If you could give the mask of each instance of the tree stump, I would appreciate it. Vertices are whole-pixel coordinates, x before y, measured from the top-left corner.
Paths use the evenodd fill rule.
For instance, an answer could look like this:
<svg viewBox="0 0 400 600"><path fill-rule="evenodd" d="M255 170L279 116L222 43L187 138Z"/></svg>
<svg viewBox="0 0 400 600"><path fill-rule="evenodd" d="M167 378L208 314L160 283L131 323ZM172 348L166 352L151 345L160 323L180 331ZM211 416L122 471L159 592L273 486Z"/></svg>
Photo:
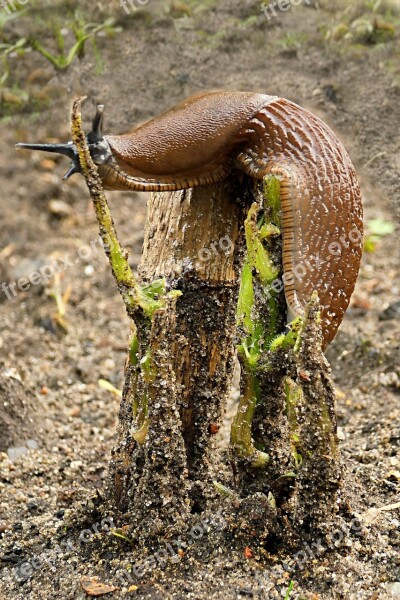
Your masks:
<svg viewBox="0 0 400 600"><path fill-rule="evenodd" d="M231 380L236 344L241 364L241 399L232 427L231 444L233 472L231 489L219 489L234 500L231 513L247 517L254 536L264 540L270 530L278 543L295 543L303 537L326 531L336 512L341 473L336 433L335 398L327 364L321 348L322 340L318 296L314 292L303 314L285 332L286 310L283 285L275 285L282 278L279 176L266 177L263 187L245 178L240 184L233 176L222 183L181 192L153 194L149 203L139 282L129 267L125 250L120 246L98 173L92 161L82 129L78 99L73 108L72 133L97 216L101 238L133 328L125 375L125 383L120 413L118 439L111 462L112 489L116 506L124 514L135 540L144 544L155 538L184 530L191 514L206 511L209 498L215 507L214 480L220 461L214 450L213 437L220 425Z"/></svg>

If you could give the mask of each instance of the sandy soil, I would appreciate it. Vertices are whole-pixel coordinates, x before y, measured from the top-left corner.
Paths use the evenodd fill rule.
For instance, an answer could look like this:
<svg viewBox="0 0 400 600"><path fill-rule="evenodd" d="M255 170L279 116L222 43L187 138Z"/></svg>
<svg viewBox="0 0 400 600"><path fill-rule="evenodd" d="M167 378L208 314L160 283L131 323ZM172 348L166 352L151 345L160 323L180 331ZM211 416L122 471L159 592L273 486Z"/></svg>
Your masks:
<svg viewBox="0 0 400 600"><path fill-rule="evenodd" d="M399 217L400 19L391 16L383 5L374 13L349 1L345 10L331 2L309 2L310 6L294 6L268 21L261 12L259 2L226 0L167 4L151 0L142 9L126 14L116 1L110 9L122 30L96 39L103 72L90 45L85 56L60 73L38 52L9 57L10 75L3 87L0 130L1 209L0 282L9 282L0 292L0 428L0 599L77 599L86 597L79 580L85 575L117 587L108 597L173 598L244 598L371 599L400 598L400 525L399 498L400 472L399 249L397 232L379 236L373 252L365 252L357 288L343 324L328 353L338 391L338 413L346 475L345 488L353 513L363 517L361 531L357 521L349 538L339 531L325 551L305 547L299 555L274 554L262 548L252 548L251 555L233 541L223 540L223 520L206 523L199 518L200 536L186 533L169 548L161 541L158 553L145 575L139 570L143 557L132 544L109 533L110 523L101 511L110 453L115 437L119 397L98 385L101 378L121 389L129 330L128 321L97 239L97 226L83 181L77 176L63 184L66 160L13 151L15 141L67 140L70 102L78 93L89 95L85 110L88 125L96 102L106 103L106 132L121 132L156 114L193 92L220 88L258 91L287 97L320 115L345 142L363 186L367 232L372 219L395 223ZM146 205L145 194L112 193L110 203L121 240L130 249L132 266L139 262ZM66 25L68 2L60 7L33 1L26 16L8 22L0 31L3 43L34 35L48 48L55 44L51 27L59 14ZM57 266L58 276L45 278L25 291L9 285L48 265ZM87 21L104 21L103 3L90 7L83 1L80 6ZM64 296L66 312L63 317L55 299ZM8 418L11 404L22 419Z"/></svg>

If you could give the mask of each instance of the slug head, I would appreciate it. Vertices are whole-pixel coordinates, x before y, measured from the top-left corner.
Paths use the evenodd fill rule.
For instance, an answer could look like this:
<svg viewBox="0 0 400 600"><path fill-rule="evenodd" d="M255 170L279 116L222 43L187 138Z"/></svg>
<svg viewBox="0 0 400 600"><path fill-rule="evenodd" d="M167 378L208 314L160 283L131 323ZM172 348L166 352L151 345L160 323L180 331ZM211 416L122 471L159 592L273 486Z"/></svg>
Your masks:
<svg viewBox="0 0 400 600"><path fill-rule="evenodd" d="M104 111L104 105L97 105L96 113L93 122L91 131L87 136L87 140L90 153L95 164L102 164L107 162L111 155L111 151L108 144L104 138L102 132L103 115ZM70 158L72 162L70 167L62 179L66 180L74 174L82 172L80 164L78 152L73 142L67 143L53 144L32 144L20 143L16 144L17 148L36 150L61 154Z"/></svg>

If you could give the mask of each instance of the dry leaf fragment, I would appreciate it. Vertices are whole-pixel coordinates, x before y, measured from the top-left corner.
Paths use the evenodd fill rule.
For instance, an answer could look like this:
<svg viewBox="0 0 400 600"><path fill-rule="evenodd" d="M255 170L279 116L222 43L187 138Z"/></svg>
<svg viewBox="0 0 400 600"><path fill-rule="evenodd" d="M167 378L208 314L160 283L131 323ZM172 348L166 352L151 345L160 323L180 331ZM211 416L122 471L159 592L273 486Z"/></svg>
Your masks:
<svg viewBox="0 0 400 600"><path fill-rule="evenodd" d="M303 369L300 369L299 372L299 376L303 381L310 382L311 380L309 372Z"/></svg>
<svg viewBox="0 0 400 600"><path fill-rule="evenodd" d="M104 379L99 379L98 382L99 387L108 391L112 393L116 396L120 398L122 398L122 390L118 389L110 382Z"/></svg>
<svg viewBox="0 0 400 600"><path fill-rule="evenodd" d="M81 586L86 593L90 596L95 597L105 595L113 592L119 589L114 586L99 582L97 577L89 577L85 576L80 579Z"/></svg>
<svg viewBox="0 0 400 600"><path fill-rule="evenodd" d="M400 502L392 504L386 505L379 507L373 507L369 509L361 515L361 519L368 525L373 523L377 518L381 512L395 510L400 508Z"/></svg>

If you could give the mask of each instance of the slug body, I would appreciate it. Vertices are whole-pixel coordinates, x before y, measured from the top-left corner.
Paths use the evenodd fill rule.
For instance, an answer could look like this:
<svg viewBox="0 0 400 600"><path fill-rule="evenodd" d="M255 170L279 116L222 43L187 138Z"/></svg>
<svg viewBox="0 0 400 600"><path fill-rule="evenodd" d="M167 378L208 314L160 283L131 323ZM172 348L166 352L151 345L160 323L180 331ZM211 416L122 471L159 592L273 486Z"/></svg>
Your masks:
<svg viewBox="0 0 400 600"><path fill-rule="evenodd" d="M350 300L358 273L362 249L362 204L360 190L352 163L342 144L328 126L315 115L286 99L256 93L236 92L215 92L192 97L154 119L123 135L105 136L89 134L91 152L105 188L113 190L142 190L157 191L178 190L223 180L232 168L240 169L253 178L261 181L268 173L281 176L281 193L284 285L289 320L303 313L313 291L317 290L320 301L324 346L334 338ZM76 161L70 172L79 171Z"/></svg>

